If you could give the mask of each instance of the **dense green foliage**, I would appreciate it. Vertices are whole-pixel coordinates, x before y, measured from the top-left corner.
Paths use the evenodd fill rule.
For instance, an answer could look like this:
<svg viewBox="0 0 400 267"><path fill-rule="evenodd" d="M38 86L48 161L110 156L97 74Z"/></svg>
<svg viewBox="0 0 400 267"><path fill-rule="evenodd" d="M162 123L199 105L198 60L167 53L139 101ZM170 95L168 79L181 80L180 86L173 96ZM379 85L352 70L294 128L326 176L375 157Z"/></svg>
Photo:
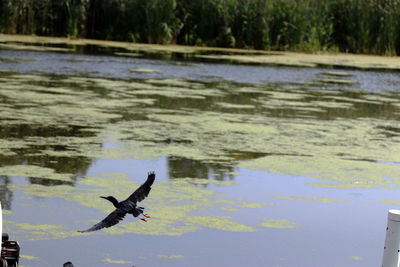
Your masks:
<svg viewBox="0 0 400 267"><path fill-rule="evenodd" d="M176 43L180 44L265 49L308 51L329 50L360 53L387 54L400 54L400 0L328 0L324 1L314 0L0 0L0 32L9 33L78 37L151 43Z"/></svg>

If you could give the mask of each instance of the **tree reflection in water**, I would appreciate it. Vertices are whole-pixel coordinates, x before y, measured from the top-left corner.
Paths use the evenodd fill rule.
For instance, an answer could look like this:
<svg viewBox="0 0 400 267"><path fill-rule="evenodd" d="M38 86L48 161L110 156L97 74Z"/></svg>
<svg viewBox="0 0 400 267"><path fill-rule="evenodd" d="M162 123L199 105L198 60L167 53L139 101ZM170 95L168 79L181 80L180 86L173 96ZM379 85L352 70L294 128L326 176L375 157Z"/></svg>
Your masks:
<svg viewBox="0 0 400 267"><path fill-rule="evenodd" d="M45 142L40 142L41 138L52 138L55 140L58 138L79 137L89 137L95 134L85 131L80 131L84 128L72 125L62 126L55 125L51 126L39 124L14 124L12 125L2 125L0 132L0 138L10 140L10 138L21 142L21 145L15 147L10 149L11 153L9 153L5 156L0 156L0 167L10 166L27 165L38 166L51 169L56 173L64 173L71 174L71 181L56 180L51 177L47 178L43 177L36 177L33 175L27 175L26 177L31 184L39 184L47 186L60 185L64 184L71 185L80 177L84 177L88 169L92 162L92 159L82 156L74 155L74 146L77 144L63 144L59 141L53 141L49 139ZM4 188L12 181L8 176L1 176L4 182ZM59 152L59 155L52 155L49 151ZM1 188L1 192L9 190ZM73 156L67 156L69 152Z"/></svg>
<svg viewBox="0 0 400 267"><path fill-rule="evenodd" d="M8 187L11 182L10 178L6 176L0 176L0 201L2 205L2 208L6 210L11 210L11 205L13 197L13 193Z"/></svg>
<svg viewBox="0 0 400 267"><path fill-rule="evenodd" d="M216 180L221 181L232 180L235 178L233 174L234 169L233 167L215 163L208 163L197 160L187 158L177 157L168 157L167 161L168 163L168 174L171 179L184 178L191 178L210 179L214 178Z"/></svg>

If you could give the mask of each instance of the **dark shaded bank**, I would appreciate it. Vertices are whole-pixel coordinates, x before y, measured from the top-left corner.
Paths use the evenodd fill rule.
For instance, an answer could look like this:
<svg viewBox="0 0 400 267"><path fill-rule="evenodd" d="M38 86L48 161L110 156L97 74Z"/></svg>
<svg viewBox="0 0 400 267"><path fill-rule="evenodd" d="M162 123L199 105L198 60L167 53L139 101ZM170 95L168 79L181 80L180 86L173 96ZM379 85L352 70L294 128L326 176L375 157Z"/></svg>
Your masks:
<svg viewBox="0 0 400 267"><path fill-rule="evenodd" d="M400 3L394 0L373 0L369 1L353 0L332 0L326 1L306 0L157 0L25 0L1 0L0 5L0 33L33 34L44 36L65 36L146 43L196 45L298 51L313 51L330 50L344 52L397 55L400 51Z"/></svg>

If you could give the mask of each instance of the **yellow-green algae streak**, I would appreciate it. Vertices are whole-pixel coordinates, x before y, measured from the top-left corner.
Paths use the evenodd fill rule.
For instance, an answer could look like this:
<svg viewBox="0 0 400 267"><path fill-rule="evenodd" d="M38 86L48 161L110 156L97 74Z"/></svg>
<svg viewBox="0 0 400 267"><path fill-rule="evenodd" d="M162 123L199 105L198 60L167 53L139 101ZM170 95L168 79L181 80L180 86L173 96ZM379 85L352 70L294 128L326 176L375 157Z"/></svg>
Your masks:
<svg viewBox="0 0 400 267"><path fill-rule="evenodd" d="M158 257L162 258L173 259L181 259L185 257L182 255L168 255L158 254Z"/></svg>
<svg viewBox="0 0 400 267"><path fill-rule="evenodd" d="M297 228L298 226L298 224L294 222L289 221L285 219L269 219L265 218L263 222L260 225L264 227L271 228L278 228L286 229Z"/></svg>
<svg viewBox="0 0 400 267"><path fill-rule="evenodd" d="M106 257L103 261L108 263L117 264L129 264L133 262L130 261L118 260L114 260L108 257Z"/></svg>
<svg viewBox="0 0 400 267"><path fill-rule="evenodd" d="M26 259L32 261L38 260L40 258L33 256L24 254L20 254L20 258Z"/></svg>
<svg viewBox="0 0 400 267"><path fill-rule="evenodd" d="M400 206L400 201L394 200L381 200L381 203L388 205L391 205Z"/></svg>

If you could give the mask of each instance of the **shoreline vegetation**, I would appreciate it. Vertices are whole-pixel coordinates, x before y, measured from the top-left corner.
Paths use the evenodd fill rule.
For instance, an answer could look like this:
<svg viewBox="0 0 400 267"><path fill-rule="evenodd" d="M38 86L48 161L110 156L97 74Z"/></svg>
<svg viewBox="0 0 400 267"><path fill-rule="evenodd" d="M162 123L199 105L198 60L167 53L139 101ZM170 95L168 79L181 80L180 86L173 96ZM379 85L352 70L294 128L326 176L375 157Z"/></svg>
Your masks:
<svg viewBox="0 0 400 267"><path fill-rule="evenodd" d="M0 4L0 33L29 35L94 39L154 44L175 44L193 46L224 47L276 51L309 52L337 52L396 56L400 53L400 2L396 0L331 0L327 1L311 0L100 0L2 0Z"/></svg>
<svg viewBox="0 0 400 267"><path fill-rule="evenodd" d="M400 71L400 61L398 57L381 56L371 55L361 55L345 53L304 53L285 51L269 51L249 49L225 48L212 47L192 46L169 44L165 45L153 44L144 44L128 42L86 39L59 37L49 37L25 35L0 34L0 49L42 51L69 52L75 53L80 47L91 46L96 46L111 50L114 55L119 56L126 56L137 57L143 54L152 55L150 54L161 55L166 59L172 59L178 54L177 58L189 59L238 64L245 64L268 65L292 67L313 67L342 68L366 70Z"/></svg>

